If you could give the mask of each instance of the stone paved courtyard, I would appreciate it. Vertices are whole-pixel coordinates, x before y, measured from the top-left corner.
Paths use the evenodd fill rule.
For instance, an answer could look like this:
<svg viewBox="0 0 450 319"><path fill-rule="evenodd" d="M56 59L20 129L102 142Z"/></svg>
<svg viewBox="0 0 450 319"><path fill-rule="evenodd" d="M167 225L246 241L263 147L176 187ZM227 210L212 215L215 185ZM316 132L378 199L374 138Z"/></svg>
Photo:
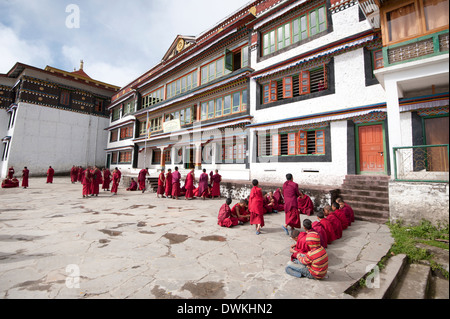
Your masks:
<svg viewBox="0 0 450 319"><path fill-rule="evenodd" d="M137 299L197 298L204 299L255 299L352 298L343 292L367 272L367 266L378 262L388 251L393 241L387 226L358 221L345 231L343 238L329 246L329 278L323 281L297 279L286 274L285 265L290 259L289 246L294 243L281 229L284 219L284 213L265 215L266 225L261 236L256 235L253 226L247 225L227 229L217 226L218 210L225 200L187 200L157 199L154 193L126 192L122 185L117 197L103 191L98 198L82 199L80 184L71 184L68 178L59 177L49 186L43 178L31 178L29 189L0 189L0 293L2 298L12 299L21 298L66 299L90 298Z"/></svg>

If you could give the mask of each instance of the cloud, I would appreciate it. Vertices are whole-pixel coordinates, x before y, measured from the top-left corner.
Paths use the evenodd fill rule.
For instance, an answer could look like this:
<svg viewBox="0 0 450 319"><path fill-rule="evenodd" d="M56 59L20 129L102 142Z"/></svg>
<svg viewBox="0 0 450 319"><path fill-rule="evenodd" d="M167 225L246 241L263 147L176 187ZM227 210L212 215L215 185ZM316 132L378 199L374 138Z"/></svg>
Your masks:
<svg viewBox="0 0 450 319"><path fill-rule="evenodd" d="M53 60L51 52L47 46L39 41L27 41L20 39L12 29L7 27L0 23L0 43L7 44L2 46L0 62L0 73L6 73L14 66L16 62L20 62L26 64L43 68L47 65L52 63Z"/></svg>

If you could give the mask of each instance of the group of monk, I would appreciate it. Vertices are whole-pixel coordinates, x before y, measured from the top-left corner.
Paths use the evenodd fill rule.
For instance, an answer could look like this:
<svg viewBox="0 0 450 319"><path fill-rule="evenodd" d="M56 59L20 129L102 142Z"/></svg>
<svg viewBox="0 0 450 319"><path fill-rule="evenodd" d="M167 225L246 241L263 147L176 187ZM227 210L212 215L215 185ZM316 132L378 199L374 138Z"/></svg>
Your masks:
<svg viewBox="0 0 450 319"><path fill-rule="evenodd" d="M15 174L15 170L13 166L12 166L8 169L8 173L6 177L2 182L1 187L4 188L18 188L20 185L20 181L13 175ZM26 166L22 171L22 182L21 186L25 189L29 187L29 176L30 172ZM47 179L46 183L53 183L53 177L55 173L54 169L50 166L46 173L47 177Z"/></svg>
<svg viewBox="0 0 450 319"><path fill-rule="evenodd" d="M100 185L102 185L102 191L110 191L110 186L112 181L111 191L112 195L117 195L119 186L121 179L122 174L118 168L115 168L112 173L108 168L104 168L101 170L96 166L88 166L85 170L80 166L75 166L75 164L72 168L70 174L72 184L73 183L81 182L82 186L82 194L83 198L94 197L98 197L100 190Z"/></svg>
<svg viewBox="0 0 450 319"><path fill-rule="evenodd" d="M167 175L163 168L158 178L158 182L157 197L178 199L184 196L186 200L191 200L195 198L201 198L204 200L207 198L221 198L220 184L222 180L222 177L216 169L214 174L211 170L209 176L206 172L206 169L203 170L198 179L198 187L195 187L196 178L195 175L195 170L193 169L187 174L184 180L184 186L181 186L182 178L177 166L174 170L168 169Z"/></svg>
<svg viewBox="0 0 450 319"><path fill-rule="evenodd" d="M310 197L300 190L298 184L294 182L292 174L287 174L282 190L278 189L274 193L270 192L264 195L257 179L253 180L250 195L247 200L242 200L231 208L232 199L228 198L225 203L220 209L218 219L218 226L229 227L245 224L249 220L251 225L255 225L257 235L261 235L261 229L265 226L264 215L268 213L285 211L285 223L281 228L297 242L289 248L292 254L290 263L286 266L286 272L292 276L322 279L326 277L328 266L328 256L325 249L334 241L342 237L343 230L347 229L355 220L353 209L340 198L330 206L325 206L322 211L317 213L318 221L313 223L308 218L303 221L304 233L296 230L301 228L300 213L309 216L314 215L314 205Z"/></svg>

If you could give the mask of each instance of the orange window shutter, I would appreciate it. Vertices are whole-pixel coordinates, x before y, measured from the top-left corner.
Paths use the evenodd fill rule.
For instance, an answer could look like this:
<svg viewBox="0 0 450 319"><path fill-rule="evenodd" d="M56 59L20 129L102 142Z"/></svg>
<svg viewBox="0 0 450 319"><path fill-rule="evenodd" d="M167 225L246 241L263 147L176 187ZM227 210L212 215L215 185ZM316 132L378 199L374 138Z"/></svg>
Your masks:
<svg viewBox="0 0 450 319"><path fill-rule="evenodd" d="M299 144L298 148L300 156L301 155L306 155L307 153L308 142L307 141L307 132L305 131L300 131L299 134Z"/></svg>
<svg viewBox="0 0 450 319"><path fill-rule="evenodd" d="M293 85L292 77L285 77L287 78L283 78L283 97L284 99L293 97Z"/></svg>
<svg viewBox="0 0 450 319"><path fill-rule="evenodd" d="M323 131L316 131L316 154L325 154L325 132Z"/></svg>
<svg viewBox="0 0 450 319"><path fill-rule="evenodd" d="M299 86L299 90L300 90L299 94L302 95L309 94L311 90L310 89L310 72L308 71L301 71L300 75Z"/></svg>
<svg viewBox="0 0 450 319"><path fill-rule="evenodd" d="M280 150L279 135L273 135L272 138L272 156L279 156L280 154Z"/></svg>
<svg viewBox="0 0 450 319"><path fill-rule="evenodd" d="M288 136L288 155L297 155L296 148L296 133L289 133Z"/></svg>
<svg viewBox="0 0 450 319"><path fill-rule="evenodd" d="M263 86L263 100L264 98L263 104L267 104L270 103L270 98L269 94L270 90L268 89L270 89L270 85L268 84Z"/></svg>
<svg viewBox="0 0 450 319"><path fill-rule="evenodd" d="M271 81L270 84L270 102L274 102L277 101L278 90L277 87L278 86L277 81Z"/></svg>

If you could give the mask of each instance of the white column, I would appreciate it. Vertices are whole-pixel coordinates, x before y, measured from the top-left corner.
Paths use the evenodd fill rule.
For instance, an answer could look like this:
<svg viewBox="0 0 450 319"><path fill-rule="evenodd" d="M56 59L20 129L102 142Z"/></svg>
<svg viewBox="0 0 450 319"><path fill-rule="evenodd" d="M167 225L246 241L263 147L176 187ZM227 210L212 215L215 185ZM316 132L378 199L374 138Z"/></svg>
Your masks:
<svg viewBox="0 0 450 319"><path fill-rule="evenodd" d="M390 160L391 174L394 179L395 168L394 163L394 156L393 147L399 147L404 146L402 142L401 122L400 117L400 109L399 102L398 85L397 81L393 80L387 80L385 86L386 88L387 106L388 130Z"/></svg>

